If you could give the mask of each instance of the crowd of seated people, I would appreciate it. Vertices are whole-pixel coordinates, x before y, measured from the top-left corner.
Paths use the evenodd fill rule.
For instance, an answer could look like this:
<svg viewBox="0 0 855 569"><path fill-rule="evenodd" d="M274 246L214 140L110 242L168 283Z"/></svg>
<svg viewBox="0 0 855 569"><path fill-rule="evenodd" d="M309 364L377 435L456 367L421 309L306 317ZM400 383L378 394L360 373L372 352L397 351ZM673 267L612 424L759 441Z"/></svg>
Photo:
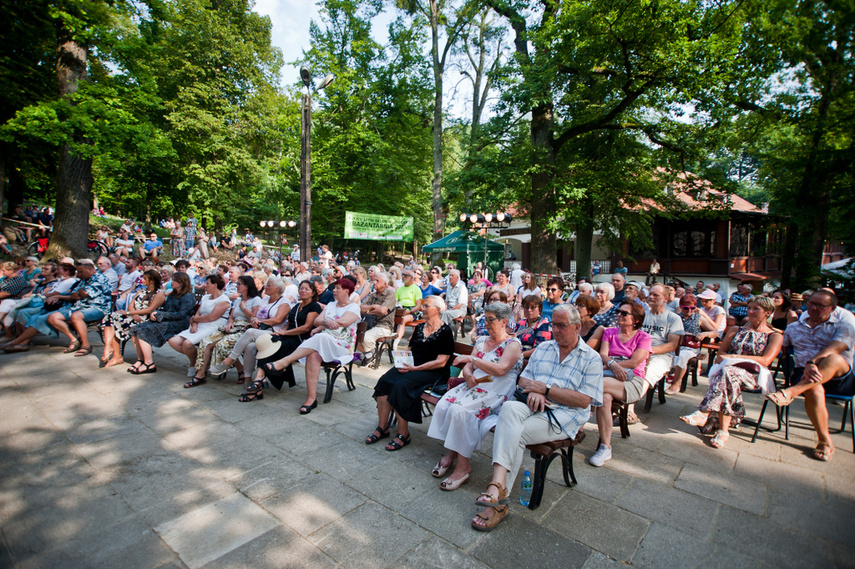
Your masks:
<svg viewBox="0 0 855 569"><path fill-rule="evenodd" d="M395 337L395 348L406 339L413 361L388 368L374 385L377 414L376 428L364 438L367 445L387 439L386 451L399 451L413 442L410 424L423 422L422 398L425 388L448 383L449 389L436 405L426 436L441 441L445 449L432 471L444 491L454 491L473 477L471 457L488 431L494 427L491 482L475 503L483 508L471 522L474 529L487 532L509 516L509 495L527 443L571 437L594 415L599 437L590 464L599 468L612 457L613 404L628 405L628 423L639 421L632 406L664 377L674 378L668 393L675 395L691 358L699 354L698 339L721 340L706 394L697 393L698 411L679 419L702 430L712 448L721 448L744 415L743 391L762 389L776 405L788 405L801 394L820 440L813 457L828 461L833 453L822 394L852 391L852 314L837 306L835 295L822 291L803 295L807 307L799 315L788 291L776 290L766 298L743 286L732 298L729 314L713 285L643 284L620 275L608 282L568 286L561 277L550 277L541 288L532 274L521 272L517 286L508 272L498 271L493 284L478 270L469 278L459 270L400 263L391 266L339 264L324 250L317 263L273 259L252 253L226 262L211 258L165 260L157 243L132 258L118 253L93 261L5 263L0 284L0 318L5 326L5 352L27 351L37 335L68 337L68 352L80 358L92 353L88 325L100 324L104 342L99 367L124 366L123 345L131 341L137 360L126 371L135 375L157 373L156 349L168 345L188 358L186 389L203 386L210 375L221 376L236 367L240 403L262 400L268 385L295 387L301 375L307 389L298 413L307 415L317 408L319 376L323 362L348 361L357 349L366 361L372 357L379 338ZM796 373L792 386L777 392L767 372L784 345L795 351ZM473 315L472 354L455 357L454 326L467 317ZM187 238L187 225L174 221L174 235ZM357 346L357 326L360 321L371 325ZM404 308L402 321L396 327L395 308ZM459 369L459 379L449 382L452 365ZM818 326L822 337L810 334Z"/></svg>

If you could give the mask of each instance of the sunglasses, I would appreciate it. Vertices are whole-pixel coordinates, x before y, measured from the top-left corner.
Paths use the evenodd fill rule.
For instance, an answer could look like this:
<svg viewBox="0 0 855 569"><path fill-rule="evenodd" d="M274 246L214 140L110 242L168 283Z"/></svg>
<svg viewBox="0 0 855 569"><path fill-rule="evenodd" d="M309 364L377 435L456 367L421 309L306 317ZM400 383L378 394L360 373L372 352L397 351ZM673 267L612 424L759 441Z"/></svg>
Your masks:
<svg viewBox="0 0 855 569"><path fill-rule="evenodd" d="M561 289L552 287L553 288L549 288L546 290L553 292L559 291Z"/></svg>
<svg viewBox="0 0 855 569"><path fill-rule="evenodd" d="M631 312L623 310L620 310L616 311L616 314L620 316L631 316L632 314Z"/></svg>
<svg viewBox="0 0 855 569"><path fill-rule="evenodd" d="M697 310L697 307L695 306L681 306L682 311L683 310L687 310L691 311L693 310Z"/></svg>

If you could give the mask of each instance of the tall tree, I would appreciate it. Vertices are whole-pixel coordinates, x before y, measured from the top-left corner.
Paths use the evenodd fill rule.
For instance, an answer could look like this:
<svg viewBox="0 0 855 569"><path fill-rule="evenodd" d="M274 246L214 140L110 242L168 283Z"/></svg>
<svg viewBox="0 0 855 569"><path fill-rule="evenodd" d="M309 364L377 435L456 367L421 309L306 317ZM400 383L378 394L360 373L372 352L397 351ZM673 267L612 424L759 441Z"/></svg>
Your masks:
<svg viewBox="0 0 855 569"><path fill-rule="evenodd" d="M312 145L313 217L326 220L323 225L313 226L313 234L327 240L341 236L346 210L392 215L406 215L415 217L417 239L431 234L423 221L431 219L429 194L431 93L429 70L421 52L425 36L420 26L410 26L402 19L393 20L388 29L388 45L381 45L372 37L371 22L382 7L378 2L359 0L325 0L320 11L324 29L312 22L312 47L305 55L314 75L335 74L335 80L318 98L313 118Z"/></svg>
<svg viewBox="0 0 855 569"><path fill-rule="evenodd" d="M521 204L531 217L533 270L548 273L556 272L556 236L549 225L564 213L554 181L559 163L573 160L559 155L581 145L568 143L598 131L625 130L678 152L681 146L665 134L673 121L668 115L676 104L690 102L703 91L715 92L726 79L728 64L738 53L741 23L737 0L713 3L667 0L658 2L573 0L561 3L543 0L533 9L525 2L484 0L513 27L515 58L511 76L514 81L503 84L504 108L509 123L517 116L531 112L530 141L532 155L527 198ZM592 226L577 227L577 240L590 242ZM577 266L589 263L590 251L578 251ZM709 75L708 69L722 69L721 75Z"/></svg>
<svg viewBox="0 0 855 569"><path fill-rule="evenodd" d="M434 86L434 97L432 130L433 138L432 206L434 219L433 238L438 239L444 236L446 212L442 193L443 181L443 121L444 117L443 102L445 84L444 80L446 67L452 48L467 25L473 13L471 5L464 4L459 6L453 5L452 0L401 0L397 4L408 13L421 15L430 25L431 57Z"/></svg>
<svg viewBox="0 0 855 569"><path fill-rule="evenodd" d="M824 246L830 235L847 241L851 249L855 244L850 214L854 203L852 165L855 160L853 106L855 102L855 9L851 2L832 0L779 0L759 7L749 20L745 65L752 67L734 87L735 105L748 112L738 124L751 150L760 159L760 183L771 191L772 211L787 218L788 224L782 271L782 285L800 289L817 285Z"/></svg>

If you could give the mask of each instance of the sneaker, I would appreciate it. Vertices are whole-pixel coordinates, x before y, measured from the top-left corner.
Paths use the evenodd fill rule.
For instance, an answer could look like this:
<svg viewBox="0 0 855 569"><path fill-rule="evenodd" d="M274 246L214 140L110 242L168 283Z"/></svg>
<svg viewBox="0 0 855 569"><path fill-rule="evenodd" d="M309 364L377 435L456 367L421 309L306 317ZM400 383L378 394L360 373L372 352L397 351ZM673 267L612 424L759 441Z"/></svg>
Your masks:
<svg viewBox="0 0 855 569"><path fill-rule="evenodd" d="M373 360L375 355L375 350L365 353L361 354L362 359L358 364L361 368L369 364L369 362Z"/></svg>
<svg viewBox="0 0 855 569"><path fill-rule="evenodd" d="M599 467L603 466L604 462L612 458L612 453L611 449L604 444L600 444L598 449L595 454L590 457L589 462L592 466Z"/></svg>
<svg viewBox="0 0 855 569"><path fill-rule="evenodd" d="M209 373L213 375L220 375L226 372L231 367L223 362L221 362L209 368Z"/></svg>

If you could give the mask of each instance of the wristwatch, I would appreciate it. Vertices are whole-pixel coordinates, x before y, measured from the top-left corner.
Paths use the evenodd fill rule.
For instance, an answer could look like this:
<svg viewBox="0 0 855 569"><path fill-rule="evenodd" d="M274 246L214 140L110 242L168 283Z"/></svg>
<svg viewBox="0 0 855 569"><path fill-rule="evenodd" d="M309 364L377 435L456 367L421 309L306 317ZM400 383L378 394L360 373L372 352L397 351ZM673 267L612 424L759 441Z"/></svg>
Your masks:
<svg viewBox="0 0 855 569"><path fill-rule="evenodd" d="M808 360L805 364L805 368L808 364L812 364L818 367L818 364L813 360Z"/></svg>
<svg viewBox="0 0 855 569"><path fill-rule="evenodd" d="M547 385L545 391L544 395L547 399L549 397L549 393L550 393L551 386Z"/></svg>

